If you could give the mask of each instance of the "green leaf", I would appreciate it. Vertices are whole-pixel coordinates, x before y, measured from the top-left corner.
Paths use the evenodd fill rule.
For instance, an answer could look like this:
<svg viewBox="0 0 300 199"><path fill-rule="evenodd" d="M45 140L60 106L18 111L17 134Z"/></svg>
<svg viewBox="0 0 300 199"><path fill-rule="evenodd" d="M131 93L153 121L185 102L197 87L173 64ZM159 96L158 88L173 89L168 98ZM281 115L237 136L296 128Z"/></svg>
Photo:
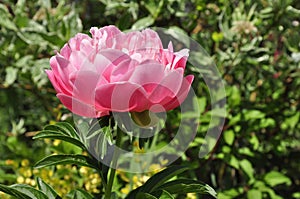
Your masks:
<svg viewBox="0 0 300 199"><path fill-rule="evenodd" d="M292 196L294 197L292 198L299 199L300 197L300 192L296 192L295 193L294 192Z"/></svg>
<svg viewBox="0 0 300 199"><path fill-rule="evenodd" d="M74 164L82 166L86 166L92 168L98 169L97 164L94 160L86 156L77 154L76 155L72 154L66 154L62 155L51 155L41 160L35 164L35 168L41 168L49 166L57 165L62 164Z"/></svg>
<svg viewBox="0 0 300 199"><path fill-rule="evenodd" d="M77 132L73 127L72 125L66 122L59 122L53 125L48 125L43 129L45 130L40 131L37 135L33 137L33 139L44 138L57 139L65 141L73 144L83 149L84 150L86 150L86 146L84 144L81 140Z"/></svg>
<svg viewBox="0 0 300 199"><path fill-rule="evenodd" d="M228 130L224 132L224 140L226 143L227 144L231 146L233 144L235 137L235 135L233 130Z"/></svg>
<svg viewBox="0 0 300 199"><path fill-rule="evenodd" d="M8 86L14 83L17 78L18 69L16 68L11 67L7 67L5 70L6 72L5 81L4 85L5 83L5 86Z"/></svg>
<svg viewBox="0 0 300 199"><path fill-rule="evenodd" d="M157 17L161 11L164 1L156 0L151 0L149 1L144 1L145 5L144 5L146 8L150 13L153 17L153 18L157 18Z"/></svg>
<svg viewBox="0 0 300 199"><path fill-rule="evenodd" d="M79 189L75 190L73 199L93 199L93 196L87 192L83 190Z"/></svg>
<svg viewBox="0 0 300 199"><path fill-rule="evenodd" d="M61 198L55 191L51 186L46 183L40 178L38 176L37 181L37 182L39 189L40 190L47 195L49 199L61 199Z"/></svg>
<svg viewBox="0 0 300 199"><path fill-rule="evenodd" d="M157 190L164 190L171 194L190 193L208 194L216 198L216 194L215 190L205 183L194 180L188 179L178 179L166 183L158 187L157 186Z"/></svg>
<svg viewBox="0 0 300 199"><path fill-rule="evenodd" d="M227 156L225 159L229 165L235 168L235 169L239 169L239 161L234 155L230 155L230 157L229 155L227 159Z"/></svg>
<svg viewBox="0 0 300 199"><path fill-rule="evenodd" d="M15 189L10 186L8 186L0 184L0 191L1 191L5 193L15 197L19 199L32 199L29 196L24 193L21 192Z"/></svg>
<svg viewBox="0 0 300 199"><path fill-rule="evenodd" d="M132 30L140 30L150 26L154 23L154 19L150 16L146 17L140 19L132 25Z"/></svg>
<svg viewBox="0 0 300 199"><path fill-rule="evenodd" d="M250 199L262 199L262 192L256 189L252 189L248 191L247 194L247 198Z"/></svg>
<svg viewBox="0 0 300 199"><path fill-rule="evenodd" d="M147 192L149 193L155 190L156 188L164 183L171 178L189 169L188 167L180 166L171 166L159 172L154 175L148 180L146 182L141 188L142 193L143 192Z"/></svg>
<svg viewBox="0 0 300 199"><path fill-rule="evenodd" d="M283 174L279 172L275 171L270 171L272 172L267 173L264 177L265 182L268 184L272 187L273 187L280 184L284 184L284 183L288 185L288 186L291 185L292 182L291 182L290 178L289 178Z"/></svg>
<svg viewBox="0 0 300 199"><path fill-rule="evenodd" d="M83 150L87 150L85 146L81 141L76 138L70 137L70 136L58 131L48 130L45 130L41 131L36 135L32 138L34 139L47 138L52 139L56 139L68 142L73 144L83 149Z"/></svg>
<svg viewBox="0 0 300 199"><path fill-rule="evenodd" d="M243 111L244 115L246 121L251 120L253 120L263 118L265 117L265 113L262 112L258 110L245 110Z"/></svg>
<svg viewBox="0 0 300 199"><path fill-rule="evenodd" d="M256 150L258 149L259 145L259 141L256 135L254 134L252 134L250 140L249 138L249 142L253 145L253 149Z"/></svg>
<svg viewBox="0 0 300 199"><path fill-rule="evenodd" d="M0 27L4 27L11 30L17 31L17 27L16 26L13 22L11 18L12 18L8 10L5 5L1 4L0 5Z"/></svg>
<svg viewBox="0 0 300 199"><path fill-rule="evenodd" d="M245 159L244 159L240 161L239 164L241 168L246 174L250 179L253 179L254 178L253 173L254 175L254 170L252 166L251 162Z"/></svg>
<svg viewBox="0 0 300 199"><path fill-rule="evenodd" d="M174 199L174 197L168 192L164 190L163 189L162 195L158 198L163 199Z"/></svg>
<svg viewBox="0 0 300 199"><path fill-rule="evenodd" d="M59 130L67 135L72 136L70 137L77 138L79 140L80 138L77 132L71 124L66 122L59 122L54 125L49 125L45 127L45 130L52 130L50 129L55 130L55 129Z"/></svg>
<svg viewBox="0 0 300 199"><path fill-rule="evenodd" d="M158 199L158 198L148 193L139 192L136 196L136 198L134 199Z"/></svg>
<svg viewBox="0 0 300 199"><path fill-rule="evenodd" d="M4 170L0 169L0 183L3 183L8 181L9 182L15 182L17 178L18 177L14 174L6 173ZM0 168L2 165L3 164L0 164ZM5 162L4 165L6 165Z"/></svg>
<svg viewBox="0 0 300 199"><path fill-rule="evenodd" d="M48 197L42 192L28 185L22 184L13 184L15 185L11 185L10 187L17 191L18 191L28 196L29 198L34 199L48 199Z"/></svg>

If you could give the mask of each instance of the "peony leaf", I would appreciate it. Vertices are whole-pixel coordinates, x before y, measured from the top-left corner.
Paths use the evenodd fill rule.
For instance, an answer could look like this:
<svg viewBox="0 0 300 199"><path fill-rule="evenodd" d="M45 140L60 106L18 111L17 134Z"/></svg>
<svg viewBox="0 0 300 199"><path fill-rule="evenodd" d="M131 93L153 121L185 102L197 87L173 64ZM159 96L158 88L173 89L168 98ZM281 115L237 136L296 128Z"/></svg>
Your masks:
<svg viewBox="0 0 300 199"><path fill-rule="evenodd" d="M1 191L15 197L19 199L49 199L44 193L28 185L22 184L13 184L15 185L8 186L4 185L0 185L0 191Z"/></svg>
<svg viewBox="0 0 300 199"><path fill-rule="evenodd" d="M68 142L77 146L83 149L83 150L87 150L84 144L79 140L77 138L71 137L70 136L63 133L59 131L48 130L45 130L41 131L36 135L32 138L36 139L45 138L56 139Z"/></svg>
<svg viewBox="0 0 300 199"><path fill-rule="evenodd" d="M66 154L62 155L51 155L43 159L36 163L35 168L41 168L49 166L57 165L62 164L74 164L82 166L86 166L91 168L98 169L97 164L95 161L87 156L81 155L75 154L77 155L71 154L64 155Z"/></svg>
<svg viewBox="0 0 300 199"><path fill-rule="evenodd" d="M191 193L208 194L216 198L216 194L217 195L213 188L206 184L205 183L194 180L188 179L178 179L166 183L156 188L158 189L155 190L162 190L166 191L171 194L187 193Z"/></svg>
<svg viewBox="0 0 300 199"><path fill-rule="evenodd" d="M21 192L9 186L4 185L0 184L0 191L4 192L5 193L15 197L19 199L32 199L29 196L24 193Z"/></svg>
<svg viewBox="0 0 300 199"><path fill-rule="evenodd" d="M61 198L55 191L51 186L46 183L40 178L38 176L37 181L37 182L39 189L40 190L47 195L49 199L61 199Z"/></svg>
<svg viewBox="0 0 300 199"><path fill-rule="evenodd" d="M139 192L136 196L136 199L158 199L158 198L148 193Z"/></svg>
<svg viewBox="0 0 300 199"><path fill-rule="evenodd" d="M171 166L158 173L157 173L150 178L141 188L141 191L146 193L146 192L150 193L151 192L171 178L187 170L188 170L188 168L183 166Z"/></svg>
<svg viewBox="0 0 300 199"><path fill-rule="evenodd" d="M163 190L162 195L161 194L159 198L162 199L174 199L174 198L170 193L165 190Z"/></svg>

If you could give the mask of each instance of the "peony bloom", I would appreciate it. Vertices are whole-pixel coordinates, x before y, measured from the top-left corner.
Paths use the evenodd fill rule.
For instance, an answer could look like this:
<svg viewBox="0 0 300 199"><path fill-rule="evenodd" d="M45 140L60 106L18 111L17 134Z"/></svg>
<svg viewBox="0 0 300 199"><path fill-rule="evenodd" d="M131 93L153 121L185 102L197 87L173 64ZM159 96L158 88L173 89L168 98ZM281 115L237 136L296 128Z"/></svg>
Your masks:
<svg viewBox="0 0 300 199"><path fill-rule="evenodd" d="M57 93L57 96L64 105L72 112L79 115L89 117L98 117L106 115L111 111L116 112L139 112L150 110L153 112L161 112L170 110L179 106L185 99L189 91L193 78L192 74L184 77L184 71L188 55L188 50L184 49L178 52L173 52L172 42L169 44L168 49L164 49L161 41L156 32L149 29L127 33L124 33L114 26L108 26L101 28L91 28L90 32L92 37L80 33L69 40L57 54L50 59L51 70L47 70L46 72Z"/></svg>

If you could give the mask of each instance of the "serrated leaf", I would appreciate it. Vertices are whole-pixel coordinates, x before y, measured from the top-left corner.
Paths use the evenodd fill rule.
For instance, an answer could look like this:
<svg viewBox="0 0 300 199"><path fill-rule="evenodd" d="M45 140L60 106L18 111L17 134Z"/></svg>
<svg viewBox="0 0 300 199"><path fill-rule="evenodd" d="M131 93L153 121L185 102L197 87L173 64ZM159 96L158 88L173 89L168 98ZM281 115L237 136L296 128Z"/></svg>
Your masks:
<svg viewBox="0 0 300 199"><path fill-rule="evenodd" d="M40 190L47 195L49 199L61 199L61 197L57 194L53 188L42 180L42 179L38 177L37 180L37 184L39 188L39 190Z"/></svg>
<svg viewBox="0 0 300 199"><path fill-rule="evenodd" d="M87 156L76 154L67 154L62 155L51 155L41 160L35 164L35 168L41 168L49 166L57 165L62 164L74 164L82 166L86 166L92 168L98 169L96 162L92 159Z"/></svg>
<svg viewBox="0 0 300 199"><path fill-rule="evenodd" d="M216 194L215 190L205 183L194 180L188 179L178 179L166 183L158 187L157 186L157 190L164 190L171 194L187 193L191 193L208 194L216 198Z"/></svg>
<svg viewBox="0 0 300 199"><path fill-rule="evenodd" d="M171 166L159 172L154 175L148 180L146 182L141 188L141 191L146 193L147 192L149 193L153 191L159 186L166 182L166 181L179 174L189 169L187 168L189 167L179 166Z"/></svg>

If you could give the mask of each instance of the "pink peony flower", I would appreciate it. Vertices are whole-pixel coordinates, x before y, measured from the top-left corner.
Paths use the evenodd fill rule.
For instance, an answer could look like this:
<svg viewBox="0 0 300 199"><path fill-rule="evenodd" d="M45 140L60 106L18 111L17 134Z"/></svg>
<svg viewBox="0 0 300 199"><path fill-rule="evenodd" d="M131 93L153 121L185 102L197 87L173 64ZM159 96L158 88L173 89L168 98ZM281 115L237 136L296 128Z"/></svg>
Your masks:
<svg viewBox="0 0 300 199"><path fill-rule="evenodd" d="M64 105L72 112L79 115L89 117L100 117L109 114L110 111L119 112L141 112L147 110L158 112L168 111L177 107L183 102L189 91L193 78L192 74L184 77L184 71L188 55L188 50L184 49L178 52L173 52L173 48L172 43L169 44L168 49L164 49L160 39L156 32L149 29L127 33L124 33L114 26L108 26L101 28L91 28L92 39L89 35L79 33L74 37L70 39L68 43L64 45L60 52L50 59L51 70L47 70L46 72L52 84L57 92L57 96Z"/></svg>

